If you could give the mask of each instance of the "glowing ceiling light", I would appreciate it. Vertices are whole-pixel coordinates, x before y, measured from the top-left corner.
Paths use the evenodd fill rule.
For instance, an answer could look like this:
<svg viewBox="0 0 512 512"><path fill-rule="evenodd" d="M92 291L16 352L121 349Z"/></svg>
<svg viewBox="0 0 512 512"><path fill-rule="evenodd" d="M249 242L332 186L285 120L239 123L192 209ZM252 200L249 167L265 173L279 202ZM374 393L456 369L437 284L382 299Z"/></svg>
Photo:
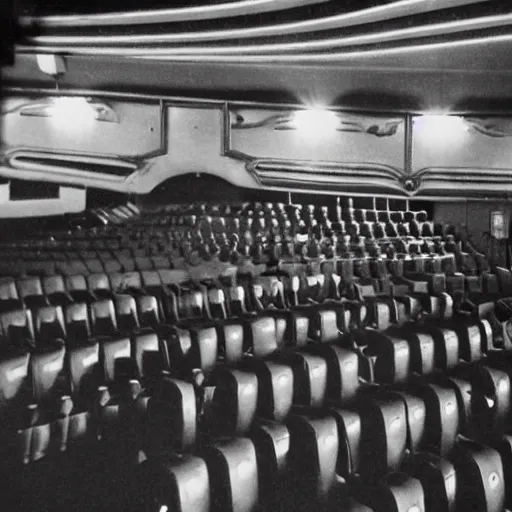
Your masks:
<svg viewBox="0 0 512 512"><path fill-rule="evenodd" d="M448 115L440 114L430 114L418 117L414 119L415 129L424 136L433 141L451 143L458 139L470 129L463 117Z"/></svg>
<svg viewBox="0 0 512 512"><path fill-rule="evenodd" d="M54 97L28 103L20 106L18 110L21 116L42 117L51 118L54 125L68 127L90 125L95 121L113 122L118 123L118 118L114 110L105 103L88 98L82 97Z"/></svg>
<svg viewBox="0 0 512 512"><path fill-rule="evenodd" d="M438 129L442 130L455 129L460 129L467 128L466 122L462 117L458 116L447 115L441 114L430 114L428 115L424 115L416 118L415 122L420 129Z"/></svg>
<svg viewBox="0 0 512 512"><path fill-rule="evenodd" d="M313 136L323 135L327 133L335 131L339 124L339 120L336 113L331 111L320 109L313 109L309 110L296 111L293 116L293 125L299 132Z"/></svg>
<svg viewBox="0 0 512 512"><path fill-rule="evenodd" d="M64 122L73 117L78 122L86 122L96 120L97 114L95 110L85 98L75 97L61 97L54 100L52 105L49 105L47 111L50 117L51 117L57 122Z"/></svg>

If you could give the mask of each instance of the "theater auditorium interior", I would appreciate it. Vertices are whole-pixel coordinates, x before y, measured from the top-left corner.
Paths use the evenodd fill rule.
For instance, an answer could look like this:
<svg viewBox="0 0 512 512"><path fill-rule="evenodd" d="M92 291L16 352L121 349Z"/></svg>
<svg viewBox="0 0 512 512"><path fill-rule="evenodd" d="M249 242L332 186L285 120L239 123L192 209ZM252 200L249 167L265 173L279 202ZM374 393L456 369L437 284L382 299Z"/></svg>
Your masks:
<svg viewBox="0 0 512 512"><path fill-rule="evenodd" d="M512 509L512 261L511 256L512 166L512 3L472 0L226 0L105 2L21 2L7 14L9 41L3 41L0 128L0 511L161 512L502 512Z"/></svg>

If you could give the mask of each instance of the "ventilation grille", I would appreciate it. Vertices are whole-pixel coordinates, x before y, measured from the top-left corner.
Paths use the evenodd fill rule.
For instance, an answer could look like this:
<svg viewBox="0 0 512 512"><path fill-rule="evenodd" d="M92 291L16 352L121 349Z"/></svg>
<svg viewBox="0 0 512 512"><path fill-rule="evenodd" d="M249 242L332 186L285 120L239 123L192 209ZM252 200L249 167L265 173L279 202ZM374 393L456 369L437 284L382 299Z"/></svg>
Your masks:
<svg viewBox="0 0 512 512"><path fill-rule="evenodd" d="M137 168L135 164L128 162L122 162L118 160L110 161L107 159L101 159L60 155L33 154L19 153L10 158L9 162L12 167L25 170L52 171L61 171L65 172L80 171L91 173L120 177L126 177L133 173Z"/></svg>

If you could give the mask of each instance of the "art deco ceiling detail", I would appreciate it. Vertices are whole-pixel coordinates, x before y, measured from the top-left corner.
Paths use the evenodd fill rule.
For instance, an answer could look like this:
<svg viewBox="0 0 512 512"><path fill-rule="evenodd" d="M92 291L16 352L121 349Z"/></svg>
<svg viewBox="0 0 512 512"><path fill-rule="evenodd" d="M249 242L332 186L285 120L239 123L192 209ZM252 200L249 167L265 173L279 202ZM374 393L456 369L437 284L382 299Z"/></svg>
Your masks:
<svg viewBox="0 0 512 512"><path fill-rule="evenodd" d="M17 50L21 52L61 52L77 54L119 56L178 61L247 62L336 62L346 57L360 56L372 52L392 52L409 51L431 45L451 46L484 44L490 38L509 40L512 36L512 6L503 6L504 2L472 0L404 0L392 1L360 0L356 1L311 0L242 0L211 5L153 10L95 14L34 16L21 18L24 26L38 26L39 35L26 39Z"/></svg>

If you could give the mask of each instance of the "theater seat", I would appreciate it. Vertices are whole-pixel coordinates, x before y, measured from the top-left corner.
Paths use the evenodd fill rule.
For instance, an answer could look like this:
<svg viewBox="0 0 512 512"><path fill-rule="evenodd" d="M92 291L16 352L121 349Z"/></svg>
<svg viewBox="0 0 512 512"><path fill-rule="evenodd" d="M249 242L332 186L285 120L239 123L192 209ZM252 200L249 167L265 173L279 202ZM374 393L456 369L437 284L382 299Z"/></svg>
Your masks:
<svg viewBox="0 0 512 512"><path fill-rule="evenodd" d="M357 494L358 499L363 503L370 506L375 512L424 512L427 510L425 506L425 496L426 490L424 490L420 481L403 473L393 473L386 476L382 483L368 486L362 486L358 489Z"/></svg>
<svg viewBox="0 0 512 512"><path fill-rule="evenodd" d="M405 404L397 397L383 395L363 398L358 406L359 413L361 418L361 429L362 433L361 444L361 464L360 469L362 474L367 481L375 481L388 473L399 471L404 458L407 442L407 421Z"/></svg>
<svg viewBox="0 0 512 512"><path fill-rule="evenodd" d="M336 467L339 441L337 425L335 420L332 416L316 417L296 416L292 415L286 423L290 434L290 451L289 462L292 473L292 478L296 492L293 500L294 510L306 511L328 502L336 482Z"/></svg>
<svg viewBox="0 0 512 512"><path fill-rule="evenodd" d="M102 273L94 273L87 276L87 283L88 289L91 293L91 294L99 299L105 299L112 298L113 294L112 293L108 276L106 273L100 272Z"/></svg>
<svg viewBox="0 0 512 512"><path fill-rule="evenodd" d="M255 449L253 444L248 438L238 438L225 442L218 442L207 447L201 452L207 464L210 482L211 496L210 512L255 512L258 506L259 486L257 462Z"/></svg>
<svg viewBox="0 0 512 512"><path fill-rule="evenodd" d="M66 277L66 289L71 297L76 302L83 302L87 303L91 302L96 299L93 294L89 291L87 284L86 279L84 275L73 275Z"/></svg>
<svg viewBox="0 0 512 512"><path fill-rule="evenodd" d="M161 323L162 317L159 304L155 296L148 295L142 295L137 298L137 302L139 314L139 319L142 327L154 327Z"/></svg>
<svg viewBox="0 0 512 512"><path fill-rule="evenodd" d="M0 313L22 308L23 304L18 294L15 281L13 278L5 277L0 279Z"/></svg>
<svg viewBox="0 0 512 512"><path fill-rule="evenodd" d="M0 359L0 426L3 441L0 445L0 449L6 469L16 468L28 463L31 457L32 426L37 422L39 411L32 395L29 370L30 358L29 353L19 349L7 351L4 346Z"/></svg>
<svg viewBox="0 0 512 512"><path fill-rule="evenodd" d="M188 456L182 457L175 457L161 458L144 462L139 470L139 474L142 481L141 487L142 501L141 510L160 512L170 511L181 512L210 512L211 508L210 485L210 478L205 460L196 456Z"/></svg>
<svg viewBox="0 0 512 512"><path fill-rule="evenodd" d="M293 496L294 490L290 484L289 479L290 466L289 461L290 439L290 433L286 425L272 422L268 422L257 427L251 434L251 438L256 450L258 471L260 503L265 510L282 511L290 510L289 498Z"/></svg>
<svg viewBox="0 0 512 512"><path fill-rule="evenodd" d="M9 342L17 346L31 345L35 342L32 315L30 310L26 309L21 309L0 314L0 323L2 331Z"/></svg>
<svg viewBox="0 0 512 512"><path fill-rule="evenodd" d="M232 436L245 435L253 424L256 418L258 403L258 380L255 373L233 369L220 367L215 370L207 381L206 386L213 388L213 394L211 406L211 414L208 420L215 435L226 436Z"/></svg>
<svg viewBox="0 0 512 512"><path fill-rule="evenodd" d="M117 331L117 321L113 302L109 299L93 301L90 305L90 310L92 331L94 336L107 336L114 335Z"/></svg>
<svg viewBox="0 0 512 512"><path fill-rule="evenodd" d="M128 333L139 328L140 324L137 309L136 301L131 295L125 294L116 294L114 298L117 324L120 331Z"/></svg>
<svg viewBox="0 0 512 512"><path fill-rule="evenodd" d="M66 328L68 336L68 340L72 343L76 345L87 342L91 334L90 322L88 308L86 303L81 303L72 303L67 306L65 310L65 318Z"/></svg>
<svg viewBox="0 0 512 512"><path fill-rule="evenodd" d="M505 485L503 465L499 452L487 446L467 440L460 440L456 445L452 454L451 459L454 465L458 480L457 493L457 509L494 512L503 512L505 504Z"/></svg>
<svg viewBox="0 0 512 512"><path fill-rule="evenodd" d="M66 334L64 318L63 312L61 306L52 306L48 306L40 307L34 312L35 334L37 342L43 344L49 344L58 339L65 340L67 336Z"/></svg>
<svg viewBox="0 0 512 512"><path fill-rule="evenodd" d="M417 454L408 461L407 468L407 472L421 483L424 491L425 505L425 510L429 511L442 510L452 512L456 510L457 503L456 501L458 481L456 472L452 463L448 460L427 452L423 452Z"/></svg>
<svg viewBox="0 0 512 512"><path fill-rule="evenodd" d="M32 309L49 304L43 292L41 281L39 277L33 276L18 281L18 286L20 297L28 308Z"/></svg>
<svg viewBox="0 0 512 512"><path fill-rule="evenodd" d="M196 443L197 429L197 418L198 412L194 386L189 382L172 378L165 375L162 379L158 380L148 401L147 407L148 421L148 445L150 455L158 457L162 453L166 453L174 451L181 453L194 447Z"/></svg>
<svg viewBox="0 0 512 512"><path fill-rule="evenodd" d="M60 275L53 275L53 276L42 277L42 284L44 293L51 305L64 307L74 301L66 289L63 277Z"/></svg>

